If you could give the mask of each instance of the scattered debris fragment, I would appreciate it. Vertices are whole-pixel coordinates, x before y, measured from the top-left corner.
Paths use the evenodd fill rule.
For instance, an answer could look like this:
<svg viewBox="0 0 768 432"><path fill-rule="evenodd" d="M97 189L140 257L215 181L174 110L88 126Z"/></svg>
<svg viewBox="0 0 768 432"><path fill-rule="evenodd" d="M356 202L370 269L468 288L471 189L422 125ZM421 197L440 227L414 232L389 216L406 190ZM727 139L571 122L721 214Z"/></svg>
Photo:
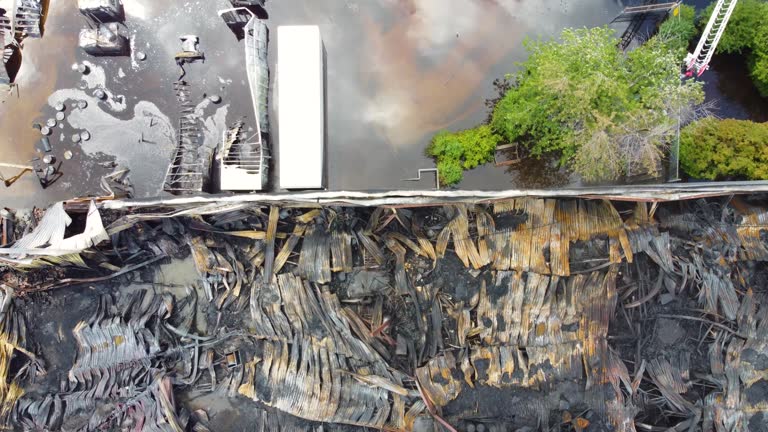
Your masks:
<svg viewBox="0 0 768 432"><path fill-rule="evenodd" d="M78 7L81 13L90 19L94 22L118 22L123 21L124 15L123 5L121 0L78 0Z"/></svg>
<svg viewBox="0 0 768 432"><path fill-rule="evenodd" d="M111 22L100 24L95 28L81 29L79 39L79 45L86 53L96 56L120 56L127 55L129 51L129 43L127 37L121 34L118 23Z"/></svg>
<svg viewBox="0 0 768 432"><path fill-rule="evenodd" d="M176 62L183 68L184 63L191 63L200 60L205 60L205 56L203 52L198 50L199 41L199 37L194 35L186 35L180 37L181 43L181 51L175 55Z"/></svg>
<svg viewBox="0 0 768 432"><path fill-rule="evenodd" d="M0 172L0 181L2 181L5 187L9 187L13 185L16 181L25 175L26 173L34 171L34 167L33 166L17 164L0 163L0 168L10 168L16 170L20 170L14 176L7 178Z"/></svg>

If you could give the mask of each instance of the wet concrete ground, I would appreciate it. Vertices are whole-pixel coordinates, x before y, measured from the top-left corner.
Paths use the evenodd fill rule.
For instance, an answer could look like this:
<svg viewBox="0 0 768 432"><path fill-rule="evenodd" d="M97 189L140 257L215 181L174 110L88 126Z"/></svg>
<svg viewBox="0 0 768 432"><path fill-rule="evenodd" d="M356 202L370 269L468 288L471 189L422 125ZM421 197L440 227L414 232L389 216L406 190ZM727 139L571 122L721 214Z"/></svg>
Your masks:
<svg viewBox="0 0 768 432"><path fill-rule="evenodd" d="M441 129L457 130L475 125L487 116L484 100L494 96L492 81L514 70L514 63L526 58L522 43L525 37L552 37L566 27L605 25L622 7L618 0L369 0L324 1L285 0L268 2L269 28L290 24L319 24L327 53L327 118L328 188L338 190L431 189L433 178L417 183L402 181L415 176L418 169L433 167L433 162L422 153L431 136ZM98 163L110 160L130 169L137 196L157 196L175 141L178 110L172 86L180 72L172 57L180 48L179 35L197 34L207 58L204 64L188 65L186 80L190 83L195 101L204 102L204 95L219 94L224 100L219 106L203 102L198 108L204 124L206 155L216 145L224 125L253 116L243 63L243 47L215 13L230 4L224 0L163 1L126 0L125 32L131 39L132 57L94 58L77 48L77 34L87 23L77 10L75 0L58 1L51 2L43 39L25 40L17 93L3 95L0 104L0 151L2 162L24 163L35 156L41 134L31 126L53 117L56 102L68 103L63 129L56 129L50 138L64 176L43 192L33 175L27 175L11 187L0 190L3 207L38 205L87 194L100 195L99 177L111 171ZM511 173L503 168L486 167L468 173L462 188L556 187L572 180L542 163L533 163ZM74 145L70 135L88 129L92 140ZM85 77L72 69L72 64L90 62L92 72ZM100 87L110 95L107 101L98 101L92 94ZM89 102L86 110L73 110L69 104L82 100ZM276 40L270 40L273 86ZM275 123L276 96L272 91L271 120ZM138 50L149 56L143 63L134 57ZM72 160L62 160L66 149L75 153ZM13 170L1 169L6 178L14 174ZM279 137L273 136L274 149Z"/></svg>
<svg viewBox="0 0 768 432"><path fill-rule="evenodd" d="M618 0L356 0L313 2L293 0L268 3L271 25L316 23L320 25L327 51L329 185L331 189L373 190L435 187L433 177L418 183L401 181L416 176L418 169L434 167L434 162L423 154L432 135L441 129L456 130L475 126L487 117L485 100L495 96L492 81L514 71L516 63L527 57L521 42L527 37L553 37L566 27L597 26L607 24L622 8ZM555 186L559 183L541 179L550 177L537 168L529 169L523 175L488 166L468 173L460 187L476 189L505 189L514 187L521 178L530 187L535 183Z"/></svg>
<svg viewBox="0 0 768 432"><path fill-rule="evenodd" d="M178 111L173 85L182 73L172 58L180 49L179 35L196 34L202 39L200 47L206 54L207 62L188 65L186 79L191 85L193 100L201 102L198 110L203 123L204 147L215 148L225 122L244 117L253 118L243 62L243 47L215 13L229 3L207 1L160 3L147 0L125 0L126 20L122 32L131 39L132 53L131 57L92 57L81 51L77 44L78 32L88 24L73 1L51 1L43 39L24 40L23 62L17 78L18 93L4 95L0 107L0 128L6 132L0 139L2 162L24 163L38 154L40 133L31 127L34 122L43 123L57 113L53 108L59 101L67 104L62 130L57 126L49 138L57 158L61 163L62 178L43 192L34 175L27 175L11 187L0 191L4 206L37 205L88 194L103 195L98 180L113 169L100 166L100 162L111 161L130 169L137 196L154 196L159 194L171 154L175 146ZM88 130L92 138L88 141L76 144L70 139L73 133ZM205 102L205 95L218 94L224 99L219 106ZM73 70L72 65L87 63L91 72L85 76ZM101 102L93 95L98 88L106 91L107 99ZM85 110L72 108L71 104L82 100L88 102ZM72 160L64 160L63 154L67 149L74 153ZM138 61L136 52L147 53L147 61ZM3 169L3 174L8 178L13 170Z"/></svg>

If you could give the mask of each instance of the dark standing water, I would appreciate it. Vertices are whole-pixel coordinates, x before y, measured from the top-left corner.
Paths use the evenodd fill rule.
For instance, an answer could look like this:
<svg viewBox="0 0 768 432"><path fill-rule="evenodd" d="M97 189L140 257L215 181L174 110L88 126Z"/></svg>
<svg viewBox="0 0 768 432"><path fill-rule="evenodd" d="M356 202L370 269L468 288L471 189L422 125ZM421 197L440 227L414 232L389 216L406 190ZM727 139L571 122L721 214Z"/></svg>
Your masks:
<svg viewBox="0 0 768 432"><path fill-rule="evenodd" d="M441 129L457 130L474 126L485 119L487 112L484 101L494 95L493 80L513 71L515 63L526 58L522 43L526 37L553 37L566 27L598 26L608 23L622 7L616 0L346 0L330 1L274 0L268 4L271 25L292 24L319 24L327 53L328 130L329 188L338 190L428 189L434 186L434 177L417 183L402 180L415 177L418 169L434 167L434 162L423 153L432 135ZM487 170L481 169L469 173L464 188L501 189L512 187L514 177L499 169ZM480 174L480 182L468 182L476 174Z"/></svg>
<svg viewBox="0 0 768 432"><path fill-rule="evenodd" d="M32 128L33 123L43 123L55 115L54 105L59 102L66 103L65 120L55 127L50 137L54 155L61 163L62 178L43 191L34 175L27 175L9 188L0 187L0 205L8 207L39 205L85 195L104 195L99 178L113 170L100 165L106 161L113 161L129 170L138 197L159 195L170 157L175 145L179 109L173 87L181 72L173 58L181 48L179 36L193 33L201 38L200 48L206 55L206 62L185 66L193 102L197 103L203 131L203 147L213 147L219 142L223 126L241 118L253 118L244 65L244 48L219 17L216 11L230 6L228 0L164 0L124 0L126 18L120 32L129 38L134 49L132 57L95 57L85 54L78 46L78 33L89 24L78 11L76 0L52 0L49 5L43 39L25 39L22 54L22 64L17 77L18 92L0 95L0 161L10 163L25 163L40 153L40 132ZM92 138L86 142L74 143L71 135L83 130L90 132ZM72 69L73 65L87 62L91 72L84 76ZM217 94L223 98L220 105L206 103L205 95ZM88 104L85 110L72 108L71 103L84 99ZM107 98L101 102L93 96L97 89L105 90ZM140 61L136 56L137 51L147 54L147 61ZM68 150L74 153L72 160L65 160L62 155ZM0 168L9 177L13 170Z"/></svg>

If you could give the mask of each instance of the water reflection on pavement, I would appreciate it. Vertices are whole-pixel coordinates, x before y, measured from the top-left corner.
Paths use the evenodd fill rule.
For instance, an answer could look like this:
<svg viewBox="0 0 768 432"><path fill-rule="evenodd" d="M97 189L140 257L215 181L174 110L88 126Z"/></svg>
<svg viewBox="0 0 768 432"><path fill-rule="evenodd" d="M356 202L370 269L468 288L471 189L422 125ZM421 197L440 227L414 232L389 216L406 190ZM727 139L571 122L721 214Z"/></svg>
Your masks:
<svg viewBox="0 0 768 432"><path fill-rule="evenodd" d="M327 58L327 149L329 189L364 190L432 188L432 178L416 183L401 181L434 164L423 152L432 135L442 129L456 130L476 125L486 117L485 99L493 96L493 80L515 70L514 64L526 56L521 42L527 37L552 37L565 27L599 26L609 22L622 7L617 0L347 0L333 1L275 0L268 2L272 82L275 78L276 26L290 24L318 24L322 30ZM215 13L230 5L227 0L125 0L127 29L135 52L130 58L96 58L85 55L77 46L77 34L86 24L73 1L51 1L43 40L25 40L18 94L3 95L0 107L0 151L2 162L25 163L36 154L40 136L31 124L44 121L56 112L49 103L91 98L93 88L71 65L88 61L105 72L104 87L112 92L116 106L94 100L94 111L68 115L64 130L53 132L51 140L56 154L71 150L75 157L64 163L62 180L42 192L34 176L27 176L8 189L0 189L2 206L40 205L80 195L100 194L99 178L110 171L98 163L111 159L129 168L138 196L156 195L176 136L172 128L178 116L172 85L180 73L173 61L182 34L200 35L200 47L206 54L206 64L189 65L187 79L193 89L193 97L204 101L204 95L219 94L223 104L200 106L206 146L210 153L224 127L240 118L253 118L243 63L243 47ZM549 188L571 180L561 172L531 165L527 171L509 174L504 168L485 167L468 174L464 187L491 189L510 188L530 177L534 184ZM76 145L67 138L79 129L90 130L93 141ZM272 91L271 119L275 121L276 97ZM144 51L149 58L144 62L136 60L136 51ZM148 132L146 118L159 119ZM279 137L273 136L274 149Z"/></svg>

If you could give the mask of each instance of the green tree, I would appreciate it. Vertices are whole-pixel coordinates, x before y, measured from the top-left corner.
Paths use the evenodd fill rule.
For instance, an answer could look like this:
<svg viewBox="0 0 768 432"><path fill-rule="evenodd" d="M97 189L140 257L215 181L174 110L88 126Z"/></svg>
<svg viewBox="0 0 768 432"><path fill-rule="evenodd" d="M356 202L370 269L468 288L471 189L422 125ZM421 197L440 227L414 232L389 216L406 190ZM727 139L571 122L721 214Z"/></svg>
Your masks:
<svg viewBox="0 0 768 432"><path fill-rule="evenodd" d="M755 180L768 179L768 123L757 123L749 121L728 119L722 120L708 118L690 124L681 131L680 160L683 168L691 177L714 180L745 179Z"/></svg>
<svg viewBox="0 0 768 432"><path fill-rule="evenodd" d="M694 7L686 5L680 5L677 16L670 17L663 22L659 28L658 34L662 39L667 40L670 46L684 54L687 50L689 43L697 33L696 23L696 13Z"/></svg>
<svg viewBox="0 0 768 432"><path fill-rule="evenodd" d="M766 22L759 30L756 35L753 51L748 61L750 73L753 80L760 93L765 97L768 97L768 17L767 15Z"/></svg>
<svg viewBox="0 0 768 432"><path fill-rule="evenodd" d="M570 164L585 180L606 180L640 172L657 173L664 147L675 130L678 116L686 119L692 111L691 107L703 101L701 85L690 81L681 84L679 78L680 42L668 33L651 39L643 45L625 55L617 49L614 33L608 28L564 29L559 41L527 41L526 46L530 55L514 76L515 85L496 106L491 125L506 141L525 143L534 156L553 151L560 155L561 164Z"/></svg>
<svg viewBox="0 0 768 432"><path fill-rule="evenodd" d="M493 160L495 147L500 141L502 137L493 132L489 125L482 125L476 128L455 132L443 131L434 136L431 143L427 149L427 155L436 159L440 177L441 184L448 185L458 183L463 177L463 170L471 169Z"/></svg>
<svg viewBox="0 0 768 432"><path fill-rule="evenodd" d="M764 0L740 0L736 6L729 20L726 30L719 42L717 49L717 53L734 53L745 54L756 47L757 35L761 28L768 26L768 3ZM712 14L716 2L712 2L701 14L700 26L703 30Z"/></svg>

